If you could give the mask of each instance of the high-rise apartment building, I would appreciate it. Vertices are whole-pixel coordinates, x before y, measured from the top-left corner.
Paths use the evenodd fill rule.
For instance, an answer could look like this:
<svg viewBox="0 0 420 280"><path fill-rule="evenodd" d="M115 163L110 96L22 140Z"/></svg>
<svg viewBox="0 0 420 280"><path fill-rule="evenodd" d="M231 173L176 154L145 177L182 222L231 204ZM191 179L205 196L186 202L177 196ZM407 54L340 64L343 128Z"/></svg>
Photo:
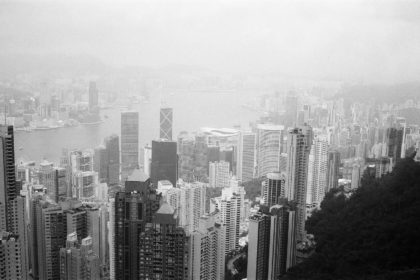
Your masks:
<svg viewBox="0 0 420 280"><path fill-rule="evenodd" d="M256 214L250 218L249 228L248 257L247 275L248 279L252 279L263 280L268 279L272 280L279 279L288 269L296 264L295 220L295 212L288 206L284 204L278 205L271 206L270 210L265 206Z"/></svg>
<svg viewBox="0 0 420 280"><path fill-rule="evenodd" d="M56 202L65 200L67 196L68 188L68 183L67 172L65 168L59 167L54 167L52 162L49 162L45 160L40 163L40 167L38 173L38 179L40 184L47 188L47 194L50 198Z"/></svg>
<svg viewBox="0 0 420 280"><path fill-rule="evenodd" d="M160 111L160 134L159 138L164 139L171 141L172 141L172 131L173 113L173 109L171 108L161 108Z"/></svg>
<svg viewBox="0 0 420 280"><path fill-rule="evenodd" d="M14 279L19 280L24 279L28 279L28 273L25 266L21 261L24 257L22 254L22 243L20 240L21 237L19 235L4 231L0 231L0 279Z"/></svg>
<svg viewBox="0 0 420 280"><path fill-rule="evenodd" d="M251 132L240 132L237 150L236 169L236 173L237 179L243 182L249 181L253 179L255 174L255 159L256 149L255 151L256 145L256 134Z"/></svg>
<svg viewBox="0 0 420 280"><path fill-rule="evenodd" d="M256 147L257 151L257 176L262 177L271 172L279 172L279 164L280 156L282 148L281 147L283 139L284 126L275 125L261 124L257 126L257 143Z"/></svg>
<svg viewBox="0 0 420 280"><path fill-rule="evenodd" d="M189 279L218 280L223 280L225 272L225 242L226 230L224 226L216 222L217 218L215 213L200 217L199 226L191 235L190 250Z"/></svg>
<svg viewBox="0 0 420 280"><path fill-rule="evenodd" d="M222 224L226 227L226 241L225 252L227 253L235 249L239 249L239 234L241 217L241 213L243 208L244 193L243 187L229 187L223 189L221 197L216 198L217 209L219 210L220 214L220 220Z"/></svg>
<svg viewBox="0 0 420 280"><path fill-rule="evenodd" d="M126 180L133 171L139 167L139 116L138 112L122 112L121 115L121 177L122 181Z"/></svg>
<svg viewBox="0 0 420 280"><path fill-rule="evenodd" d="M198 228L199 224L199 220L201 216L205 214L206 196L206 190L207 184L199 182L187 183L180 180L180 181L177 187L180 189L179 218L179 222L182 227L186 229L187 232L192 232ZM174 202L170 202L172 206Z"/></svg>
<svg viewBox="0 0 420 280"><path fill-rule="evenodd" d="M281 203L279 202L285 198L285 191L286 177L284 173L277 172L267 173L265 181L262 184L262 190L261 195L263 199L264 203L262 203L268 207Z"/></svg>
<svg viewBox="0 0 420 280"><path fill-rule="evenodd" d="M328 158L328 143L326 139L320 136L315 138L313 142L309 157L308 169L308 173L307 194L306 202L309 207L318 207L324 198L327 187Z"/></svg>
<svg viewBox="0 0 420 280"><path fill-rule="evenodd" d="M286 185L286 198L289 200L295 201L296 205L296 236L297 240L303 240L304 236L305 221L306 215L306 200L307 186L308 164L309 156L312 143L312 129L308 125L300 128L294 128L289 132L287 140L287 146L288 162L286 176L287 176Z"/></svg>
<svg viewBox="0 0 420 280"><path fill-rule="evenodd" d="M32 253L37 253L38 273L38 279L53 280L60 279L60 249L64 247L67 234L67 230L66 215L59 205L43 200L36 204L35 215L37 220L36 233L36 250Z"/></svg>
<svg viewBox="0 0 420 280"><path fill-rule="evenodd" d="M60 249L60 280L71 280L75 279L82 280L100 280L100 264L99 257L94 254L92 244L92 237L83 238L80 242L75 232L71 233L72 234L67 235L66 246Z"/></svg>
<svg viewBox="0 0 420 280"><path fill-rule="evenodd" d="M169 204L163 203L157 211L154 216L152 223L146 223L144 231L138 236L140 249L138 253L139 257L138 264L138 279L186 279L188 274L189 248L188 239L184 229L177 224L177 217L172 208Z"/></svg>
<svg viewBox="0 0 420 280"><path fill-rule="evenodd" d="M269 250L270 246L270 236L271 220L270 215L259 212L249 218L248 247L248 256L247 275L248 279L263 280L269 279L268 278Z"/></svg>
<svg viewBox="0 0 420 280"><path fill-rule="evenodd" d="M340 152L336 150L330 150L328 153L327 174L327 183L325 193L329 192L332 188L337 188L338 184L339 169L341 160L340 159Z"/></svg>
<svg viewBox="0 0 420 280"><path fill-rule="evenodd" d="M167 180L171 182L175 186L177 182L177 177L178 173L177 170L178 162L177 149L176 142L161 139L161 140L152 141L152 151L151 174L151 181L156 187L159 180Z"/></svg>
<svg viewBox="0 0 420 280"><path fill-rule="evenodd" d="M150 180L141 170L135 169L132 174L125 182L125 190L122 192L117 192L115 196L115 203L112 221L114 229L113 236L114 234L114 263L113 272L116 279L131 280L145 278L139 277L140 270L140 250L143 249L140 244L140 235L145 232L146 223L152 223L152 219L155 213L159 208L161 198L150 184Z"/></svg>
<svg viewBox="0 0 420 280"><path fill-rule="evenodd" d="M230 174L229 162L225 161L220 161L216 162L210 162L209 165L209 187L214 188L224 188L229 186Z"/></svg>

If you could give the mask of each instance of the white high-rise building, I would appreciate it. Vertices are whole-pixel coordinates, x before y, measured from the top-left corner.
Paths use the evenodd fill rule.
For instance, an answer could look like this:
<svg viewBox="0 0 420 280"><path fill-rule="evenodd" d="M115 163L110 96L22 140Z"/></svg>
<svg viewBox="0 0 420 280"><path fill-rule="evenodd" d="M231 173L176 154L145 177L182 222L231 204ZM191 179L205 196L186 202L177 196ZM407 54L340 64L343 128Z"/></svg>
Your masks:
<svg viewBox="0 0 420 280"><path fill-rule="evenodd" d="M212 188L224 188L229 186L230 173L229 168L230 170L230 166L229 162L225 161L219 161L217 162L210 162L209 165L209 186Z"/></svg>
<svg viewBox="0 0 420 280"><path fill-rule="evenodd" d="M189 279L218 280L224 280L225 264L225 246L226 228L221 224L216 222L218 214L212 213L214 214L202 216L199 221L199 227L191 235L189 274Z"/></svg>
<svg viewBox="0 0 420 280"><path fill-rule="evenodd" d="M185 231L190 233L197 229L199 225L199 220L201 216L205 214L206 196L206 188L207 184L199 182L187 183L180 180L178 183L178 187L180 191L179 221L181 226L185 229Z"/></svg>
<svg viewBox="0 0 420 280"><path fill-rule="evenodd" d="M151 173L151 164L152 154L152 150L151 146L147 145L143 148L143 170L146 175L150 177Z"/></svg>
<svg viewBox="0 0 420 280"><path fill-rule="evenodd" d="M222 196L215 199L217 207L220 213L220 222L226 226L226 243L225 252L227 253L239 247L239 235L241 216L241 212L244 214L242 209L244 208L244 196L245 192L244 189L233 182L233 184L231 187L222 189Z"/></svg>
<svg viewBox="0 0 420 280"><path fill-rule="evenodd" d="M280 169L280 158L284 127L279 125L258 124L257 129L257 143L256 147L257 153L257 176L261 177L271 172L278 172Z"/></svg>
<svg viewBox="0 0 420 280"><path fill-rule="evenodd" d="M255 156L256 152L255 148L256 142L256 134L251 132L240 132L237 150L237 159L236 168L237 166L236 175L237 179L243 182L249 181L253 179L255 174Z"/></svg>
<svg viewBox="0 0 420 280"><path fill-rule="evenodd" d="M296 202L296 240L303 240L305 231L306 205L307 182L308 172L308 164L313 135L311 127L307 126L304 126L300 128L294 128L289 132L287 140L287 148L288 160L286 176L286 197L288 200L292 200Z"/></svg>
<svg viewBox="0 0 420 280"><path fill-rule="evenodd" d="M318 207L324 198L327 185L328 156L328 142L326 138L322 136L319 136L314 139L309 157L308 172L307 195L306 202L309 207Z"/></svg>

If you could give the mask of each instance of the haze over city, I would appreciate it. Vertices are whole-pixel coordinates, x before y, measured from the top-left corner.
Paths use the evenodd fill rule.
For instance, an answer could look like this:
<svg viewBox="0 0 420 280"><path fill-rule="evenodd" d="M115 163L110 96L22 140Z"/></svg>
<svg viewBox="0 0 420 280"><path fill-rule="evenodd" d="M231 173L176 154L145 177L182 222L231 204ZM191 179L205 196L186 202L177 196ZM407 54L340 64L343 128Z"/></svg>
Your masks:
<svg viewBox="0 0 420 280"><path fill-rule="evenodd" d="M235 74L274 75L286 78L327 79L349 82L398 82L417 81L420 70L420 21L418 16L420 12L420 3L413 1L359 1L200 1L3 1L0 5L0 19L2 27L0 32L1 54L42 55L47 59L50 54L75 56L80 59L79 55L91 56L111 65L130 65L160 67L174 64L201 67L218 73Z"/></svg>
<svg viewBox="0 0 420 280"><path fill-rule="evenodd" d="M171 0L141 1L21 1L0 1L0 280L335 280L339 279L394 280L420 279L418 256L420 246L420 1L308 1Z"/></svg>

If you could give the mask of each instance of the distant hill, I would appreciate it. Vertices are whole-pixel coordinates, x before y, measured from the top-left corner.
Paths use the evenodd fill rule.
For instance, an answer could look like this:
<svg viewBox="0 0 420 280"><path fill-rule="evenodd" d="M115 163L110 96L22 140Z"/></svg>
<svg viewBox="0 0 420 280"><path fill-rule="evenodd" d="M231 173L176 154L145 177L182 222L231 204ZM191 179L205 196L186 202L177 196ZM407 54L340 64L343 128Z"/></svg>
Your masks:
<svg viewBox="0 0 420 280"><path fill-rule="evenodd" d="M332 191L327 194L321 205L321 210L314 213L307 221L307 232L314 234L317 244L316 252L305 262L289 270L288 274L283 279L420 279L420 164L414 162L410 157L401 161L395 168L393 173L377 180L365 174L362 180L362 185L350 198L346 198L339 190Z"/></svg>

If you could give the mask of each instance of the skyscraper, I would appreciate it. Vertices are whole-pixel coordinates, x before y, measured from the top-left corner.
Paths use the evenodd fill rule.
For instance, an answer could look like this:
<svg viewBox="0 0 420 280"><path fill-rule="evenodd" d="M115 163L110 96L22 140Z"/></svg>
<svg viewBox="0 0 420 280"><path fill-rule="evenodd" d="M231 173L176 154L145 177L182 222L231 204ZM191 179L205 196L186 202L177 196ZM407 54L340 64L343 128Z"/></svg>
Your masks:
<svg viewBox="0 0 420 280"><path fill-rule="evenodd" d="M20 237L19 235L4 231L0 231L0 279L14 279L19 280L24 279L28 279L28 271L26 271L26 268L21 261L25 257L22 254Z"/></svg>
<svg viewBox="0 0 420 280"><path fill-rule="evenodd" d="M188 273L189 249L187 236L183 228L177 225L177 217L172 208L169 204L163 203L157 211L154 216L152 223L146 223L144 231L139 234L139 260L137 264L139 274L137 279L185 279Z"/></svg>
<svg viewBox="0 0 420 280"><path fill-rule="evenodd" d="M207 215L200 217L199 226L191 235L190 257L189 272L189 279L216 280L223 280L225 272L225 238L226 234L224 226L216 222L217 214L213 213L214 214Z"/></svg>
<svg viewBox="0 0 420 280"><path fill-rule="evenodd" d="M160 134L159 138L164 139L171 141L172 141L172 131L173 113L173 109L171 108L161 108L160 111Z"/></svg>
<svg viewBox="0 0 420 280"><path fill-rule="evenodd" d="M224 188L229 186L230 173L229 168L230 164L226 161L220 161L218 162L210 162L209 165L209 187L213 188L217 187L218 188Z"/></svg>
<svg viewBox="0 0 420 280"><path fill-rule="evenodd" d="M65 247L60 249L60 280L71 280L75 279L82 280L100 280L100 264L98 256L94 254L92 246L92 237L87 237L79 241L77 234L74 232L67 236L66 245Z"/></svg>
<svg viewBox="0 0 420 280"><path fill-rule="evenodd" d="M106 137L104 141L104 145L101 145L95 149L94 158L94 169L98 174L99 182L104 182L111 186L119 184L120 161L119 156L119 137L114 134L112 136Z"/></svg>
<svg viewBox="0 0 420 280"><path fill-rule="evenodd" d="M152 223L152 219L156 211L158 210L161 197L156 192L150 185L150 180L141 170L135 169L132 174L125 182L125 191L116 193L115 198L115 204L113 216L114 237L114 256L115 266L114 264L115 277L118 279L130 280L139 279L139 275L140 261L139 257L141 248L139 236L144 232L147 223Z"/></svg>
<svg viewBox="0 0 420 280"><path fill-rule="evenodd" d="M119 139L118 135L114 134L106 138L105 139L105 147L107 151L108 158L107 179L107 183L111 186L119 184L120 180L119 175L120 177L120 158Z"/></svg>
<svg viewBox="0 0 420 280"><path fill-rule="evenodd" d="M254 178L255 168L255 153L256 137L255 133L249 132L240 132L237 150L237 164L236 175L238 180L245 182L252 180Z"/></svg>
<svg viewBox="0 0 420 280"><path fill-rule="evenodd" d="M278 204L281 200L285 198L285 191L286 177L284 173L274 172L266 174L266 180L262 183L262 191L261 195L264 200L264 204L268 207Z"/></svg>
<svg viewBox="0 0 420 280"><path fill-rule="evenodd" d="M46 201L42 200L36 205L37 231L36 236L37 256L39 279L52 280L60 279L60 248L64 247L67 234L67 229L66 216L61 207L56 204L52 204Z"/></svg>
<svg viewBox="0 0 420 280"><path fill-rule="evenodd" d="M199 220L201 216L205 214L206 196L206 188L207 184L198 182L188 183L180 181L177 187L178 187L180 191L179 198L180 196L179 211L179 222L181 226L185 228L187 232L192 232L198 228L199 224ZM171 202L170 200L171 205L175 203L175 201Z"/></svg>
<svg viewBox="0 0 420 280"><path fill-rule="evenodd" d="M12 201L19 195L19 190L16 183L15 174L15 165L14 142L13 126L7 126L1 125L0 128L0 231L2 230L10 232L15 232L13 225L13 216Z"/></svg>
<svg viewBox="0 0 420 280"><path fill-rule="evenodd" d="M122 112L121 115L121 178L124 182L132 172L139 167L139 117L138 112Z"/></svg>
<svg viewBox="0 0 420 280"><path fill-rule="evenodd" d="M264 280L267 279L273 280L278 279L291 267L295 265L296 261L295 223L295 211L288 206L282 203L281 205L275 205L270 208L263 206L258 213L250 217L249 230L248 259L247 274L248 279Z"/></svg>
<svg viewBox="0 0 420 280"><path fill-rule="evenodd" d="M269 250L270 244L270 237L271 219L269 214L265 214L261 212L259 212L253 216L249 217L249 229L248 236L249 240L248 245L248 256L247 275L248 279L263 280L268 279Z"/></svg>
<svg viewBox="0 0 420 280"><path fill-rule="evenodd" d="M178 159L176 142L161 139L152 141L152 152L151 175L151 181L156 187L159 180L167 180L171 182L175 187L177 180L177 165Z"/></svg>
<svg viewBox="0 0 420 280"><path fill-rule="evenodd" d="M98 91L96 86L96 82L92 81L89 84L89 111L94 111L98 106Z"/></svg>
<svg viewBox="0 0 420 280"><path fill-rule="evenodd" d="M279 172L279 163L281 150L281 146L283 138L283 133L284 127L277 125L271 125L261 124L257 126L257 176L261 177L271 172Z"/></svg>
<svg viewBox="0 0 420 280"><path fill-rule="evenodd" d="M308 125L300 128L294 128L289 132L287 140L287 152L288 156L286 188L286 198L295 202L297 207L296 212L296 239L301 241L304 237L304 233L306 212L307 173L308 175L308 163L310 150L312 143L312 130Z"/></svg>
<svg viewBox="0 0 420 280"><path fill-rule="evenodd" d="M325 193L329 192L332 189L337 187L338 185L338 181L340 162L340 155L339 151L335 150L330 150L328 153L327 175L327 187Z"/></svg>
<svg viewBox="0 0 420 280"><path fill-rule="evenodd" d="M327 188L327 181L328 147L328 143L326 139L322 137L318 136L313 142L309 157L308 170L307 196L307 200L306 202L309 207L315 207L319 206L325 196L325 192Z"/></svg>

